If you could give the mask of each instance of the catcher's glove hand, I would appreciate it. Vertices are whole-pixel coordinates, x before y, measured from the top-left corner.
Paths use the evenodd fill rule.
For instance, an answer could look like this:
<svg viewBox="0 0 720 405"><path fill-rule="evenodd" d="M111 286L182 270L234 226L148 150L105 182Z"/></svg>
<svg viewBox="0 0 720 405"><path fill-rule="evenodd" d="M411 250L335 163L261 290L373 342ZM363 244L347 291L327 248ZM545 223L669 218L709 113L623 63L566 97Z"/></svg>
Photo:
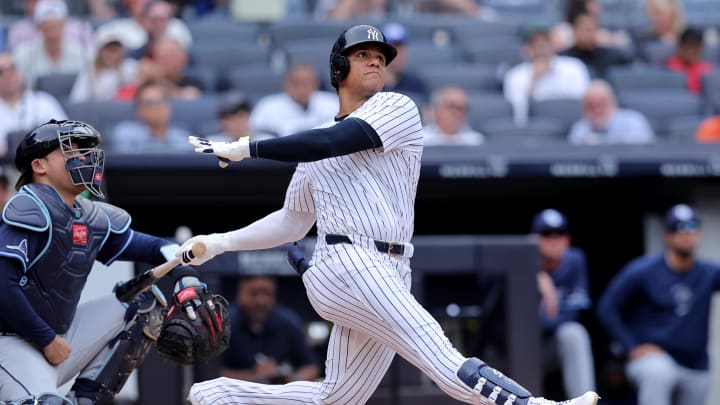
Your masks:
<svg viewBox="0 0 720 405"><path fill-rule="evenodd" d="M191 364L211 358L221 353L228 347L230 338L230 324L227 311L228 303L225 298L220 295L210 293L204 286L191 286L179 291L174 297L174 304L167 310L162 329L157 341L157 351L163 357L174 362L182 364Z"/></svg>

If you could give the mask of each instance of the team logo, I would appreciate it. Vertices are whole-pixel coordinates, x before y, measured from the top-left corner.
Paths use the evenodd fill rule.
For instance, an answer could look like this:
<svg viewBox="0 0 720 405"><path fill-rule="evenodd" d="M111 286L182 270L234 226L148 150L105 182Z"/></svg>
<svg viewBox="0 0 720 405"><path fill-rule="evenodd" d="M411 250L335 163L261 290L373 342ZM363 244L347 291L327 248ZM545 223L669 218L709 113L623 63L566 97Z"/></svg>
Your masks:
<svg viewBox="0 0 720 405"><path fill-rule="evenodd" d="M380 41L380 32L377 30L373 28L369 28L367 32L368 34L368 39L376 41Z"/></svg>
<svg viewBox="0 0 720 405"><path fill-rule="evenodd" d="M29 260L27 254L27 241L28 240L24 239L17 245L6 245L6 248L19 251L23 254L25 261L28 262Z"/></svg>
<svg viewBox="0 0 720 405"><path fill-rule="evenodd" d="M83 224L72 224L73 245L87 245L88 241L88 237L87 226Z"/></svg>

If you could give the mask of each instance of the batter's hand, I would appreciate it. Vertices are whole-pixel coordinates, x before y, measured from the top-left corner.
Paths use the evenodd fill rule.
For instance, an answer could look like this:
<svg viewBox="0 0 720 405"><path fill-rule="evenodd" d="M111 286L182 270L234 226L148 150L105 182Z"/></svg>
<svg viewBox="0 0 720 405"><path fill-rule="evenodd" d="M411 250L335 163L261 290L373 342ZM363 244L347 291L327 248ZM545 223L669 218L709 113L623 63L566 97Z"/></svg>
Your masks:
<svg viewBox="0 0 720 405"><path fill-rule="evenodd" d="M206 138L192 136L188 136L189 143L195 147L195 151L199 153L214 154L219 160L219 166L223 168L227 167L233 161L238 161L250 157L249 141L249 137L243 137L236 141L232 142L223 142L211 141Z"/></svg>
<svg viewBox="0 0 720 405"><path fill-rule="evenodd" d="M184 265L192 265L196 266L201 265L215 257L217 255L230 249L228 237L225 233L214 233L209 235L201 235L195 236L189 239L179 248L175 251L175 256L181 258ZM189 255L182 255L182 253L188 249L190 249L195 242L201 242L205 244L206 250L204 254L196 256L192 258L186 257ZM190 259L187 261L182 259Z"/></svg>
<svg viewBox="0 0 720 405"><path fill-rule="evenodd" d="M43 348L43 354L50 364L56 366L60 364L68 358L70 353L72 350L69 344L62 336L56 335L54 339L48 345Z"/></svg>

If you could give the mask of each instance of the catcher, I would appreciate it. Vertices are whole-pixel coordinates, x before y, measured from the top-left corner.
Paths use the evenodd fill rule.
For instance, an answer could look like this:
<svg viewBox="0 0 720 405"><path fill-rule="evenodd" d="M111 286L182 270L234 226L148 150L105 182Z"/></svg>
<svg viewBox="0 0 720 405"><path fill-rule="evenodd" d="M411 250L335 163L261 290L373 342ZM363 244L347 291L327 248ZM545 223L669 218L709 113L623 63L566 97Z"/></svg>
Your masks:
<svg viewBox="0 0 720 405"><path fill-rule="evenodd" d="M101 134L84 122L52 120L27 133L18 146L14 162L21 174L16 187L18 191L5 206L0 223L0 404L86 405L112 403L133 369L139 366L156 340L159 353L169 359L183 363L199 361L223 350L230 336L224 299L209 292L191 268L181 267L172 270L175 281L173 303L169 309L163 295L155 286L126 302L121 302L111 295L78 306L80 296L93 264L97 260L107 265L119 259L158 265L173 257L178 246L163 239L130 229L131 216L120 208L80 196L85 190L96 197L104 197L101 188L104 165L104 153L99 147ZM69 393L60 393L57 388L77 376Z"/></svg>

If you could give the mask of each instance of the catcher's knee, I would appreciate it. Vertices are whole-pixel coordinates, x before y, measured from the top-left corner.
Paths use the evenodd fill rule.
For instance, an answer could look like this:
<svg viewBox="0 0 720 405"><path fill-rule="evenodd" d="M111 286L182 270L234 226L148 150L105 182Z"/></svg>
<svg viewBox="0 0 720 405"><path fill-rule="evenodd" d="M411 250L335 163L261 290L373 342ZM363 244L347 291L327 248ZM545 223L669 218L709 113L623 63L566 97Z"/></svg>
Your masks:
<svg viewBox="0 0 720 405"><path fill-rule="evenodd" d="M33 396L19 400L9 401L0 401L0 405L76 405L76 403L69 398L52 393L45 393L38 396Z"/></svg>
<svg viewBox="0 0 720 405"><path fill-rule="evenodd" d="M476 358L469 358L461 365L456 374L460 380L473 390L474 396L486 398L495 403L502 404L524 403L530 398L531 394L528 390L506 376L501 372L489 366L482 361Z"/></svg>
<svg viewBox="0 0 720 405"><path fill-rule="evenodd" d="M153 287L131 301L126 313L126 326L109 344L111 351L101 368L93 379L78 378L72 388L72 392L79 405L89 404L96 405L112 404L114 396L122 389L132 371L140 365L159 336L163 320L163 310L166 305L165 298L157 287Z"/></svg>

